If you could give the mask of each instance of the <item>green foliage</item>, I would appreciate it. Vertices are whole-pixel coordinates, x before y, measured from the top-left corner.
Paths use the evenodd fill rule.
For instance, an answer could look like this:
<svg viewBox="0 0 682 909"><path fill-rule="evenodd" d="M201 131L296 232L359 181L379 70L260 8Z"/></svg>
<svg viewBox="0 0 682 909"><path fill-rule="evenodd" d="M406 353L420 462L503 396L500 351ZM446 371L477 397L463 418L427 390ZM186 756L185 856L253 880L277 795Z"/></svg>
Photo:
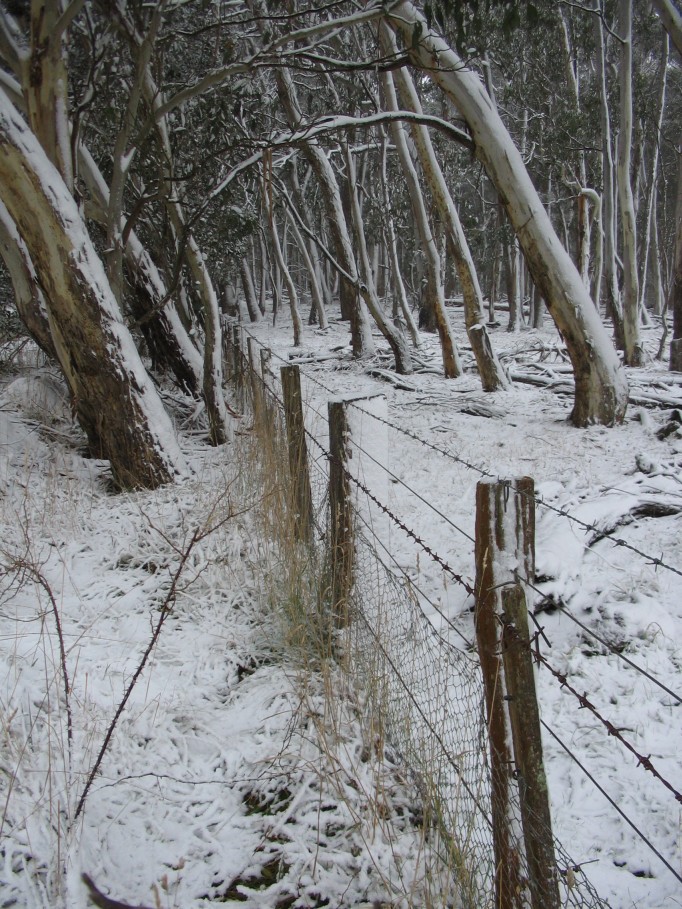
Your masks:
<svg viewBox="0 0 682 909"><path fill-rule="evenodd" d="M520 29L534 29L541 25L545 17L539 6L531 0L428 0L424 5L424 14L429 26L435 23L440 29L451 36L460 55L467 56L481 54L486 50L491 30L491 22L495 21L495 27L507 38Z"/></svg>

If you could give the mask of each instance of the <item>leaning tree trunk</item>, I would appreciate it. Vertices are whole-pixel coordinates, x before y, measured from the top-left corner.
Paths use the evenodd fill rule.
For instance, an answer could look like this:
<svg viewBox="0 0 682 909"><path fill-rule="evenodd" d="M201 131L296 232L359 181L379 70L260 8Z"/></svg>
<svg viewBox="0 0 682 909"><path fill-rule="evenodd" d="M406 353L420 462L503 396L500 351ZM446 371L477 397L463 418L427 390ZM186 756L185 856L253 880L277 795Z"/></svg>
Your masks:
<svg viewBox="0 0 682 909"><path fill-rule="evenodd" d="M492 348L485 325L482 294L473 260L455 204L434 150L428 130L424 125L412 124L411 133L422 167L422 172L427 183L444 227L447 247L455 263L458 278L462 289L466 329L476 361L483 389L489 391L508 388L508 381L503 369ZM398 69L394 75L403 108L418 114L422 114L422 108L412 77L407 69ZM386 41L386 51L396 54L397 48L393 35L382 28L382 39Z"/></svg>
<svg viewBox="0 0 682 909"><path fill-rule="evenodd" d="M667 33L677 49L678 53L682 56L682 13L676 6L674 0L651 0L654 9L660 18Z"/></svg>
<svg viewBox="0 0 682 909"><path fill-rule="evenodd" d="M158 268L134 231L130 230L125 246L124 255L132 285L131 302L132 314L137 321L148 345L155 366L171 369L179 386L192 396L199 396L203 379L202 356L193 343L172 300L168 299L165 285ZM78 150L80 171L91 197L91 201L86 214L106 226L109 203L109 189L94 160L82 143Z"/></svg>
<svg viewBox="0 0 682 909"><path fill-rule="evenodd" d="M157 487L186 469L169 419L137 353L131 335L124 324L101 263L90 240L72 195L31 131L0 90L0 184L3 200L27 247L37 275L48 302L51 333L61 367L69 384L79 421L86 434L93 454L110 460L115 481L120 487Z"/></svg>
<svg viewBox="0 0 682 909"><path fill-rule="evenodd" d="M617 356L573 262L557 238L548 216L529 177L522 159L477 75L472 72L442 38L433 32L411 2L399 0L386 8L390 24L403 35L405 45L414 64L428 73L453 101L469 126L477 153L503 202L524 254L528 267L567 346L575 377L575 396L572 421L581 426L593 423L613 424L623 419L627 405L627 384Z"/></svg>
<svg viewBox="0 0 682 909"><path fill-rule="evenodd" d="M389 321L381 306L376 293L366 243L364 225L358 196L356 175L353 157L347 143L343 142L344 147L351 206L351 215L358 249L362 280L359 288L363 299L382 334L389 344L395 359L396 371L400 374L412 374L412 365L410 351L405 337L400 330Z"/></svg>

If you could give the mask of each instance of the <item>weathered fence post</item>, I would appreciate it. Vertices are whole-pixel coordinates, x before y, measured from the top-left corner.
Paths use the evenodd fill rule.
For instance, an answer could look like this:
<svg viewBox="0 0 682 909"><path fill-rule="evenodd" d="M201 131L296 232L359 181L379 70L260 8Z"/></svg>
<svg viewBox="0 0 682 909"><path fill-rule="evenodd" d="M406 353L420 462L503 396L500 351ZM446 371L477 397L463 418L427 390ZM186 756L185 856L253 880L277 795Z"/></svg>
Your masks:
<svg viewBox="0 0 682 909"><path fill-rule="evenodd" d="M264 384L266 383L267 376L272 374L270 368L270 364L272 356L272 351L268 348L263 347L260 351L261 373Z"/></svg>
<svg viewBox="0 0 682 909"><path fill-rule="evenodd" d="M382 395L359 395L328 402L330 473L331 585L332 607L337 627L343 627L350 620L348 600L355 578L355 521L354 510L359 507L366 512L370 505L358 482L364 486L369 483L372 493L381 501L386 502L386 475L379 465L387 463L387 446L385 426L386 398ZM372 518L374 531L382 524L383 519L376 508Z"/></svg>
<svg viewBox="0 0 682 909"><path fill-rule="evenodd" d="M262 391L264 414L264 419L270 424L273 418L273 403L272 390L268 382L268 378L273 376L270 368L270 364L272 353L270 349L266 348L261 348L260 353L260 359L262 384Z"/></svg>
<svg viewBox="0 0 682 909"><path fill-rule="evenodd" d="M287 365L280 367L288 447L289 464L295 512L295 521L294 526L297 539L308 542L312 539L312 499L306 442L299 367L295 365ZM266 362L262 359L263 376L266 376Z"/></svg>
<svg viewBox="0 0 682 909"><path fill-rule="evenodd" d="M252 409L254 420L260 420L262 417L262 404L261 385L257 367L257 359L255 349L256 342L253 337L247 336L247 348L249 371L249 382L251 390L251 397Z"/></svg>
<svg viewBox="0 0 682 909"><path fill-rule="evenodd" d="M231 381L232 377L232 369L233 361L231 348L232 340L230 321L224 314L221 315L222 337L222 349L223 369L224 377L227 382Z"/></svg>
<svg viewBox="0 0 682 909"><path fill-rule="evenodd" d="M243 412L244 406L244 394L243 396L244 382L243 357L242 350L242 330L240 324L236 323L232 325L232 343L233 365L233 372L235 388L235 394L238 406Z"/></svg>
<svg viewBox="0 0 682 909"><path fill-rule="evenodd" d="M352 587L353 575L353 519L350 492L350 481L346 466L348 457L348 439L349 433L346 414L346 405L344 401L337 400L328 402L330 466L329 491L330 513L330 550L331 568L330 589L333 620L336 627L344 627L348 621L348 595Z"/></svg>
<svg viewBox="0 0 682 909"><path fill-rule="evenodd" d="M525 595L522 586L518 584L502 590L503 622L502 647L506 686L518 785L532 909L560 909L560 901L557 872L552 833L550 805L542 753L541 730L529 636Z"/></svg>
<svg viewBox="0 0 682 909"><path fill-rule="evenodd" d="M542 760L542 749L523 583L534 579L534 484L530 477L508 480L485 480L478 483L476 497L476 604L475 611L476 633L484 682L491 761L493 843L495 854L495 905L501 909L559 909L560 901L547 789ZM523 838L513 811L513 792L518 784Z"/></svg>

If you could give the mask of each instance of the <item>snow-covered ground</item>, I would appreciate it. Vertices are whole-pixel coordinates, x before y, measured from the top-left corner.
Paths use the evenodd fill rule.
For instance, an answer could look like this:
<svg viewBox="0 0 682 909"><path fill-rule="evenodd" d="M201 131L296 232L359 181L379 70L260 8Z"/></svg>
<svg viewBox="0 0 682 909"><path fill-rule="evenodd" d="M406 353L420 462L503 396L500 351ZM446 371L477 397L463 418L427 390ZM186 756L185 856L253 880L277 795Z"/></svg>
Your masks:
<svg viewBox="0 0 682 909"><path fill-rule="evenodd" d="M0 401L0 578L2 855L0 905L86 907L83 871L106 893L127 903L183 909L240 897L246 906L355 906L378 899L391 906L444 905L447 882L435 880L416 795L394 750L368 746L353 693L332 668L314 673L293 657L270 590L276 570L256 520L258 492L240 455L250 424L242 420L234 447L209 449L187 405L174 410L193 478L153 493L111 494L105 464L83 458L61 387L50 371L20 366L3 376ZM554 331L493 332L493 342L513 374L553 382L554 389L517 381L509 392L484 395L472 371L454 382L441 379L436 339L425 335L417 372L398 387L366 370L391 365L384 354L368 365L351 360L346 326L335 322L326 333L307 328L303 350L291 348L291 327L283 320L248 327L273 352L272 371L291 356L301 359L309 424L324 446L326 401L331 395L380 392L387 397L382 447L393 476L381 486L391 508L455 571L473 580L474 489L482 474L533 477L543 502L580 520L580 524L540 504L537 510L537 619L544 629L544 656L677 790L681 790L682 601L678 575L648 557L682 570L682 435L673 422L682 387L655 362L631 378L639 399L664 398L666 406L631 405L623 427L576 429L567 424L571 397L556 393L570 380ZM682 887L548 731L544 745L556 836L613 909L660 909L682 905ZM674 795L544 668L538 674L542 718L676 871L682 875L682 814ZM391 551L458 631L473 638L470 597L406 539L390 530ZM98 763L111 723L133 681L132 690ZM139 677L135 675L157 628L159 636ZM400 432L400 428L449 453L447 457ZM616 536L641 552L615 544Z"/></svg>

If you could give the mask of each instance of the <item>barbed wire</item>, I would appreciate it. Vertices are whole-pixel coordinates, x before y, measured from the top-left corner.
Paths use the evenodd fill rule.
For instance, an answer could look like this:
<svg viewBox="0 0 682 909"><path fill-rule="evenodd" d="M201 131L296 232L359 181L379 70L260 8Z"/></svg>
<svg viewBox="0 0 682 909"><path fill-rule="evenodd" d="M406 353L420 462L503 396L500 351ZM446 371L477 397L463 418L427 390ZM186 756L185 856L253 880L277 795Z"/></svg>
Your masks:
<svg viewBox="0 0 682 909"><path fill-rule="evenodd" d="M548 724L540 718L541 725L566 753L617 812L633 830L637 835L675 877L682 884L682 877L658 850L601 785L591 773Z"/></svg>
<svg viewBox="0 0 682 909"><path fill-rule="evenodd" d="M347 401L348 406L396 431L402 433L415 441L488 478L498 477L433 444L379 415L366 410L353 401ZM561 612L619 659L641 674L678 701L682 703L682 698L649 672L614 647L578 620L565 606ZM353 445L408 491L415 496L453 528L471 541L475 542L472 536L458 526L435 506L375 458L355 441ZM595 524L591 525L572 515L564 509L547 503L540 495L534 493L533 498L537 504L574 522L583 528L598 533L599 529ZM611 544L624 546L646 559L654 558L619 538L610 538ZM305 372L304 376L332 395L336 394L318 379ZM682 576L682 572L657 558L656 563ZM326 420L325 416L308 402L308 406L321 420ZM244 332L264 349L269 350L262 342L249 332ZM274 357L287 365L292 365L292 362L271 351ZM413 537L415 541L431 554L423 540ZM545 593L534 585L529 584L540 596L545 597ZM320 445L322 451L326 457L330 457L329 453ZM311 434L310 438L318 445L320 444ZM530 497L529 493L521 491L522 495ZM447 567L446 571L453 573L452 569ZM278 403L283 407L283 402L278 399ZM398 521L397 517L393 516L394 523ZM247 363L249 358L243 357Z"/></svg>
<svg viewBox="0 0 682 909"><path fill-rule="evenodd" d="M678 803L682 804L682 794L655 768L650 756L643 755L624 737L620 729L603 716L585 693L581 694L568 680L567 675L556 670L539 651L539 638L543 630L538 624L538 632L530 639L536 661L545 667L559 684L573 695L582 709L588 709L605 729L610 736L615 738L636 758L638 766L642 766L672 793ZM426 553L471 596L475 595L474 588L395 514L372 492L325 448L309 430L305 428L305 435L316 447L326 462L339 464L346 478L358 488L369 500ZM545 722L541 721L543 726L608 800L648 847L681 882L681 877L646 837L615 803L578 759ZM434 736L456 772L460 773L457 763L449 753L446 746L424 713L420 704L403 680L399 670L365 617L359 613L379 648L428 728ZM682 701L678 695L637 664L627 658L606 641L582 623L566 609L562 609L565 615L609 650L621 658L629 665L678 701ZM349 405L395 430L485 476L493 478L493 475L438 447L426 442L414 434L349 401ZM537 503L575 522L586 529L598 532L598 528L573 516L565 510L548 504L538 496L533 496ZM418 598L414 596L413 601L433 634L449 646L454 646L442 638L424 611ZM256 375L268 393L281 409L285 404L254 368ZM469 647L473 646L448 618L425 596L427 600L452 629L458 633ZM617 538L611 541L616 545L624 545L645 558L651 557ZM368 524L363 520L375 543L379 543L392 558L390 553ZM383 561L374 546L374 556L388 573L392 571ZM385 467L360 446L356 446L375 463L391 474ZM449 523L452 523L427 501L417 494L420 499ZM682 572L656 559L656 563L677 573ZM546 595L532 583L528 585L541 596ZM395 479L413 493L409 486L393 474ZM318 382L330 395L335 393ZM249 359L241 352L244 361L250 366ZM414 586L414 582L405 574L408 583ZM310 374L304 374L307 379L311 379ZM315 461L317 469L321 470L319 464ZM323 415L315 411L323 419Z"/></svg>
<svg viewBox="0 0 682 909"><path fill-rule="evenodd" d="M345 475L359 489L406 534L416 543L458 583L472 597L475 593L474 588L441 557L369 490L367 486L349 472L344 465L334 459L330 453L329 458L339 464Z"/></svg>
<svg viewBox="0 0 682 909"><path fill-rule="evenodd" d="M421 438L412 432L363 409L351 401L349 405L369 416L429 448L474 471L483 477L499 480L498 476L452 453ZM623 547L635 553L652 565L666 569L682 577L682 570L669 564L660 557L653 556L619 537L614 537L607 533L604 538L608 537L612 545ZM534 494L534 500L538 505L566 518L583 529L593 533L601 533L600 528L595 524L586 522L572 514L565 509L547 502L539 494Z"/></svg>
<svg viewBox="0 0 682 909"><path fill-rule="evenodd" d="M648 671L625 655L621 651L583 623L569 610L566 605L559 607L561 614L565 616L604 647L612 654L682 704L682 697L676 693ZM546 600L546 594L533 581L525 580L525 585ZM529 613L536 625L538 624L535 615Z"/></svg>
<svg viewBox="0 0 682 909"><path fill-rule="evenodd" d="M372 529L360 513L359 518L385 553L409 586L415 590L434 610L437 615L447 624L449 628L463 640L467 647L467 652L475 652L475 646L455 624L414 580L398 562L383 541L373 533ZM393 569L384 562L379 553L375 553L376 557L387 572L393 573ZM430 622L430 618L423 609L419 599L415 598L416 605L426 620ZM455 646L446 641L449 646Z"/></svg>
<svg viewBox="0 0 682 909"><path fill-rule="evenodd" d="M682 805L682 794L666 779L660 773L653 764L649 756L642 755L637 750L622 734L621 730L602 715L592 702L588 698L586 693L582 694L568 682L567 675L554 668L539 650L539 646L533 646L535 635L530 642L533 657L538 664L544 666L559 683L561 687L567 689L578 701L581 707L591 712L607 731L609 735L615 738L636 757L637 763L659 780L674 796L676 800Z"/></svg>

